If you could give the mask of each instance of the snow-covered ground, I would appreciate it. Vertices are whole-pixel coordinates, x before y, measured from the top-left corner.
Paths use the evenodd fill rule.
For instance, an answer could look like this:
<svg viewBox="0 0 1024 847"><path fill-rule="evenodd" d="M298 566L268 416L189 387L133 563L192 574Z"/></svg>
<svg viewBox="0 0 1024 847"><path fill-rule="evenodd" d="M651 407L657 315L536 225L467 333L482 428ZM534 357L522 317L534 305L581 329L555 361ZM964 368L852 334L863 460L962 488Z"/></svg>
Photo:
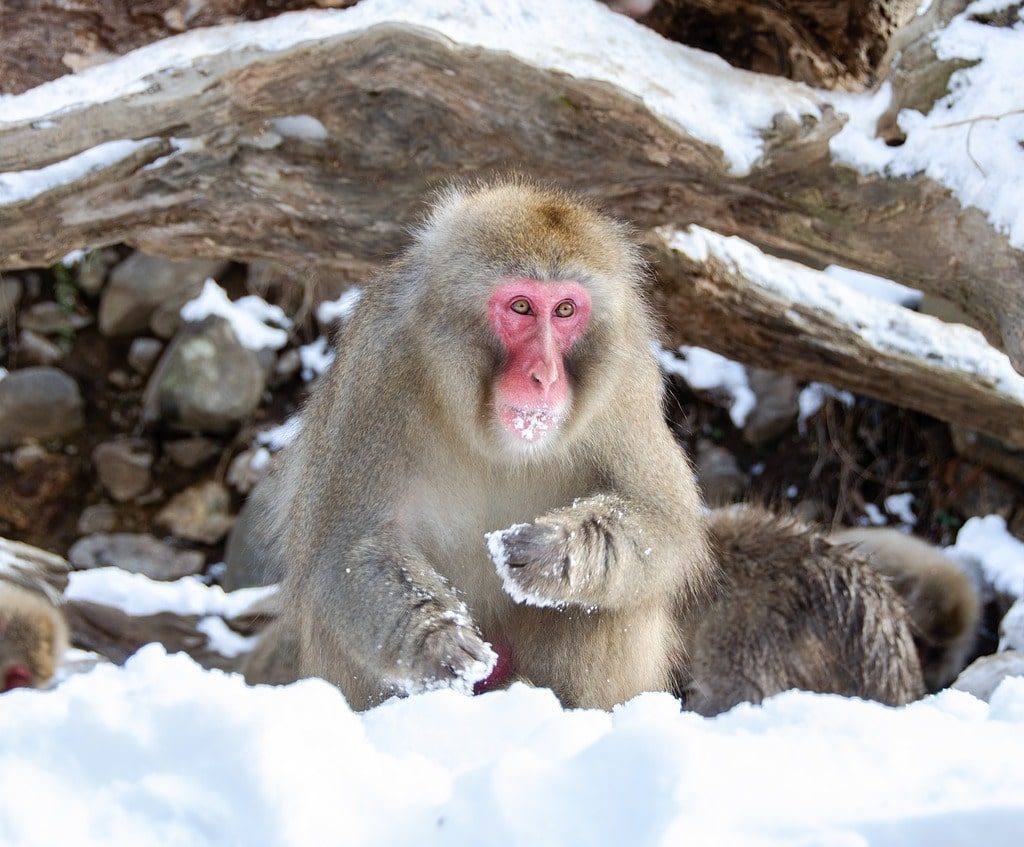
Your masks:
<svg viewBox="0 0 1024 847"><path fill-rule="evenodd" d="M899 709L844 698L793 692L710 719L681 712L667 694L645 694L612 712L563 710L550 692L522 686L473 698L442 690L388 703L362 715L353 713L337 690L315 679L280 688L257 687L149 645L122 667L107 665L69 676L52 691L13 691L0 698L0 845L132 845L625 845L1018 845L1024 842L1024 678L1005 680L988 705L954 690ZM906 144L889 148L874 136L874 123L892 95L827 95L728 68L720 59L663 40L593 3L557 0L540 16L529 0L453 0L440 4L369 0L350 11L296 14L257 24L195 31L15 97L0 97L0 125L50 115L146 88L160 68L182 68L223 48L278 50L303 41L351 32L376 20L402 20L486 49L502 49L544 67L620 85L665 119L720 149L736 175L755 168L763 148L761 134L778 114L816 117L826 99L852 118L832 144L833 156L859 170L907 176L922 172L949 187L963 204L980 208L1016 247L1024 243L1021 63L1024 24L998 31L961 16L935 43L941 56L982 60L954 75L952 90L928 115L901 114ZM822 274L763 256L750 245L694 227L677 242L695 255L717 255L753 272L760 285L845 319L880 349L935 358L1023 398L1024 380L977 333L916 316L895 304L914 303L917 293L837 269ZM203 615L202 631L226 654L252 646L223 623L261 593L226 595L191 578L163 585L116 572L74 573L68 595L101 600L135 613L171 610ZM0 205L20 202L131 155L149 139L111 141L39 170L0 174ZM951 553L981 557L988 578L1006 591L1024 595L1024 548L995 516L968 522ZM727 392L733 421L740 427L756 402L742 367L696 347L660 354L663 365L697 386ZM254 297L232 302L212 282L188 308L191 320L218 313L254 348L285 346L289 324ZM315 118L296 114L273 122L277 134L315 141L327 133ZM299 354L309 377L323 370L332 353L324 339ZM271 451L284 445L302 424L297 417L259 438ZM347 316L359 296L350 292L317 314L324 323ZM804 420L830 389L811 385L800 403ZM912 502L886 501L886 510L912 523ZM970 11L1005 7L1005 0L981 0ZM174 156L196 141L173 138Z"/></svg>
<svg viewBox="0 0 1024 847"><path fill-rule="evenodd" d="M679 712L677 701L665 694L645 694L612 712L563 710L550 692L521 686L472 698L446 690L393 701L359 716L330 685L310 679L284 688L246 687L239 677L203 670L187 658L151 645L120 668L106 665L72 677L50 692L18 690L0 697L0 844L21 846L276 845L722 845L974 845L1018 847L1024 827L1024 679L1007 679L988 704L953 690L901 709L807 693L785 693L758 707L741 706L713 720Z"/></svg>

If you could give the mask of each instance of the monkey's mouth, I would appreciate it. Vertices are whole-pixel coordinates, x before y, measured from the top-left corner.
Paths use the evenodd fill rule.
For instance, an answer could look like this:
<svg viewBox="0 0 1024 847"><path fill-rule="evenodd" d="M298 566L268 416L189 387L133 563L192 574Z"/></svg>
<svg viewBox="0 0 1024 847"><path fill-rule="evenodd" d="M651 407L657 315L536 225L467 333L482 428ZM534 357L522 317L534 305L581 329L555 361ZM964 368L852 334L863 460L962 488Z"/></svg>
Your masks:
<svg viewBox="0 0 1024 847"><path fill-rule="evenodd" d="M561 413L550 409L530 409L508 406L503 406L500 411L501 422L508 431L519 438L529 443L537 443L560 426L563 417Z"/></svg>

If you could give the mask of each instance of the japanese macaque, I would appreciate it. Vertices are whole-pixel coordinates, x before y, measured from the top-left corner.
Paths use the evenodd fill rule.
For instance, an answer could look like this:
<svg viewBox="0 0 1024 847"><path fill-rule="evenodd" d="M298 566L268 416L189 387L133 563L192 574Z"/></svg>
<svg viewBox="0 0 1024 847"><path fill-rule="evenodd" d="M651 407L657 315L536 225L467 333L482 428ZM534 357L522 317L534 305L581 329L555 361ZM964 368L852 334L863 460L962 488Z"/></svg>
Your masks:
<svg viewBox="0 0 1024 847"><path fill-rule="evenodd" d="M287 450L257 532L286 566L281 617L248 660L247 679L256 682L317 675L338 685L354 708L366 708L393 694L444 686L481 691L517 678L552 688L567 706L607 708L646 690L668 690L690 664L698 681L733 674L733 659L698 621L714 614L734 565L728 561L725 581L709 546L707 522L690 464L662 418L662 376L648 346L656 325L642 293L642 262L622 227L565 194L515 182L444 194L402 257L366 288L335 359L310 400L299 439ZM834 569L825 542L808 541L793 555L789 528L761 515L755 536L734 548L742 569L758 558L763 579L779 585L770 592L758 582L731 624L754 646L776 651L780 669L751 698L800 684L901 702L919 694L919 672L901 603L871 570L853 568L840 551ZM804 647L793 639L768 646L765 638L786 636L770 609L813 608L816 621L825 621L820 643L850 662L804 673Z"/></svg>
<svg viewBox="0 0 1024 847"><path fill-rule="evenodd" d="M724 711L741 702L759 702L766 696L790 688L863 697L898 706L922 696L924 689L908 616L892 589L850 549L830 543L824 533L790 517L782 517L752 506L735 506L712 511L708 525L724 572L723 584L707 608L694 615L692 610L682 610L683 619L689 618L687 644L690 660L681 670L678 686L688 709L708 715Z"/></svg>
<svg viewBox="0 0 1024 847"><path fill-rule="evenodd" d="M981 609L980 598L969 577L938 549L922 540L890 528L867 527L838 530L832 536L834 541L855 546L890 583L905 603L913 622L914 639L919 655L926 684L929 690L936 691L950 684L974 656Z"/></svg>
<svg viewBox="0 0 1024 847"><path fill-rule="evenodd" d="M4 692L19 687L43 687L51 680L68 645L68 628L61 613L39 593L5 582L0 582L0 691Z"/></svg>
<svg viewBox="0 0 1024 847"><path fill-rule="evenodd" d="M515 676L552 688L567 705L609 707L645 690L667 690L681 647L672 609L677 595L701 597L716 574L705 538L700 499L689 463L661 417L662 376L648 346L656 328L642 294L642 263L624 228L567 196L521 184L504 183L478 190L445 194L402 257L365 290L336 359L304 411L304 427L282 467L279 524L283 559L287 564L283 620L276 627L281 645L298 644L301 675L318 675L337 684L355 708L365 708L393 694L442 686L477 689ZM495 537L507 564L501 575L488 559L485 534L515 526ZM248 666L270 667L267 647Z"/></svg>

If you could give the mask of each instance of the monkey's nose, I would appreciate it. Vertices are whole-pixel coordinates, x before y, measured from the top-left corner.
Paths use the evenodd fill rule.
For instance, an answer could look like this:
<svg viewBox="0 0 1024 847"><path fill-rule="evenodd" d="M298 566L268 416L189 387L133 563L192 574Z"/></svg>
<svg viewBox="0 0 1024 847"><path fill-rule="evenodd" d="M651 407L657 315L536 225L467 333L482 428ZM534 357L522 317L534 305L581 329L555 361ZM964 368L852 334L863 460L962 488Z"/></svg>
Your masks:
<svg viewBox="0 0 1024 847"><path fill-rule="evenodd" d="M530 374L531 378L541 389L546 390L552 386L558 379L559 373L557 363L552 359L538 361L531 369Z"/></svg>

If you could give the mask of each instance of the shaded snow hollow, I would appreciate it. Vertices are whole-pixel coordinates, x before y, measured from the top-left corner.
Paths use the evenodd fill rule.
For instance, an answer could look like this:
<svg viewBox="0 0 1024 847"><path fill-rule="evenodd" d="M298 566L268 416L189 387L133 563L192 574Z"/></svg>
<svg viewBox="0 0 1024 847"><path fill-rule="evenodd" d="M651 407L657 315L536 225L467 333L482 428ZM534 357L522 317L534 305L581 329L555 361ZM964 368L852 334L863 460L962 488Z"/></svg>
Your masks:
<svg viewBox="0 0 1024 847"><path fill-rule="evenodd" d="M240 677L202 669L184 655L170 656L150 645L120 668L106 665L70 678L52 691L17 690L0 697L0 795L0 843L27 847L72 843L79 847L257 844L262 845L607 845L972 845L1017 847L1024 823L1024 679L1005 680L988 705L962 692L950 691L898 709L841 697L792 692L709 719L679 712L678 702L666 694L644 694L611 712L562 709L551 692L520 685L474 698L443 690L389 702L362 715L351 712L337 689L317 679L282 687L246 687Z"/></svg>

